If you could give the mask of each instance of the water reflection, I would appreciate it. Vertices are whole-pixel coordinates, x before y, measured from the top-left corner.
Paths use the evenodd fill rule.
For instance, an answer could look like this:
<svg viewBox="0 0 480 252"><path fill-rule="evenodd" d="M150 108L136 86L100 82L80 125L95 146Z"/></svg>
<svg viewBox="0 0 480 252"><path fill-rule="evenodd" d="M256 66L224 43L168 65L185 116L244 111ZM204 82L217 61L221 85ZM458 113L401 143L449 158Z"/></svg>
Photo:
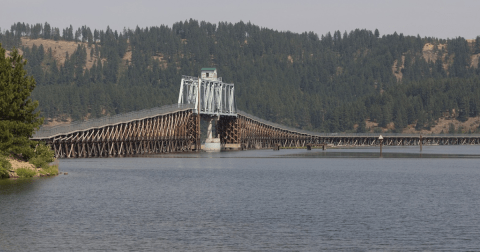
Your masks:
<svg viewBox="0 0 480 252"><path fill-rule="evenodd" d="M0 197L4 196L20 194L26 193L26 192L35 190L38 187L38 183L35 181L39 179L40 178L27 178L23 179L0 179ZM0 199L0 204L1 202L1 197Z"/></svg>
<svg viewBox="0 0 480 252"><path fill-rule="evenodd" d="M280 156L283 157L310 158L380 158L378 157L385 158L480 158L480 155L464 154L445 154L423 153L422 152L416 153L405 153L385 152L381 153L383 154L372 152L359 152L337 151L324 151L320 152L314 152L291 154L287 154Z"/></svg>
<svg viewBox="0 0 480 252"><path fill-rule="evenodd" d="M269 149L258 150L236 151L214 152L202 152L165 154L145 156L147 158L381 158L470 158L480 158L480 146L470 145L465 145L461 146L424 146L421 152L419 146L400 146L396 147L388 146L383 147L382 156L378 147L355 147L357 148L340 147L330 148L324 151L320 149L307 150L305 149L282 149L279 151L274 151Z"/></svg>

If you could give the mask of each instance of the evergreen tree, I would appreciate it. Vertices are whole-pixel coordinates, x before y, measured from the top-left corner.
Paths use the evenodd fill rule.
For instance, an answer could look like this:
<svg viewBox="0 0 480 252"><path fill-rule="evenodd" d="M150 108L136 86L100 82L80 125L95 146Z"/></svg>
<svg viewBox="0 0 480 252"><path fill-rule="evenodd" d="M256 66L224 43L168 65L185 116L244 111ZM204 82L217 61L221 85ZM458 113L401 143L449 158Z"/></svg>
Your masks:
<svg viewBox="0 0 480 252"><path fill-rule="evenodd" d="M63 30L63 39L58 32L58 28L49 28L53 39L87 41L91 59L87 62L87 48L80 44L75 52L67 54L64 61L55 61L49 52L59 48L46 48L42 46L22 47L24 58L30 62L24 68L36 79L37 87L32 93L32 97L41 101L40 108L46 115L65 118L71 116L79 119L88 116L101 116L174 103L178 93L178 83L182 75L197 76L199 69L205 66L215 66L224 81L236 83L236 99L238 108L268 120L292 126L323 131L354 131L354 126L368 119L386 126L393 122L397 131L410 124L417 124L417 128L427 128L448 111L456 110L461 121L478 115L480 110L479 76L480 69L470 65L472 54L477 51L479 38L471 45L462 38L446 40L399 34L386 34L381 37L379 32L358 29L342 34L338 31L320 37L312 32L297 34L290 32L281 32L247 23L240 22L235 24L224 22L214 24L190 20L176 23L171 27L166 26L128 29L119 32L109 29L91 31L86 25L75 30L70 26ZM18 22L11 29L0 34L0 42L9 48L21 45L20 36L48 36L48 22L39 33L38 26ZM433 60L427 61L422 52L423 47L427 42L435 45ZM398 68L393 68L395 60Z"/></svg>
<svg viewBox="0 0 480 252"><path fill-rule="evenodd" d="M39 127L43 122L43 118L39 117L40 112L34 112L38 105L38 101L33 101L30 96L36 84L33 77L28 76L24 68L26 64L16 49L12 50L11 57L5 58L5 50L0 46L0 152L14 153L22 156L28 159L34 155L32 147L35 143L29 139L32 135L35 129Z"/></svg>
<svg viewBox="0 0 480 252"><path fill-rule="evenodd" d="M469 112L469 105L470 105L468 100L466 99L468 98L461 98L458 105L459 111L459 113L458 120L464 122L467 120L468 120Z"/></svg>

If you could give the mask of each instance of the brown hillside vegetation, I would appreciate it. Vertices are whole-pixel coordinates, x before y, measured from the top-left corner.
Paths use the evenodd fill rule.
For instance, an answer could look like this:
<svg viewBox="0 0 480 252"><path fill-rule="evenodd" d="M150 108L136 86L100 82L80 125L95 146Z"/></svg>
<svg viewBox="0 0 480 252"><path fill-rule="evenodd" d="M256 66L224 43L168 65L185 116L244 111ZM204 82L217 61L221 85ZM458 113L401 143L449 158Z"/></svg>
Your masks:
<svg viewBox="0 0 480 252"><path fill-rule="evenodd" d="M416 131L414 127L414 125L410 125L402 131L404 132L402 133L413 133L417 132L422 133L431 133L438 134L442 132L446 133L450 132L449 131L450 124L453 124L455 127L455 132L456 132L461 128L463 132L464 133L468 133L468 131L472 131L473 132L479 127L480 123L480 117L474 117L472 118L468 118L468 120L464 122L459 121L455 119L441 118L436 121L436 125L429 130Z"/></svg>
<svg viewBox="0 0 480 252"><path fill-rule="evenodd" d="M83 45L86 47L87 57L87 61L86 68L90 69L98 58L94 55L90 58L90 54L94 47L88 47L88 43L77 42L71 41L58 41L42 39L37 39L21 38L22 46L32 48L35 44L38 48L38 46L43 45L45 51L51 48L53 57L59 65L63 65L65 61L65 58L67 51L69 55L72 55L79 45ZM129 46L122 60L131 64L132 55L132 51L130 46ZM162 67L165 68L167 67L166 59L165 61L162 54L159 54L152 56L152 59L160 61ZM6 56L9 56L10 52L11 51L7 51ZM24 53L20 50L19 50L20 54ZM102 58L102 63L106 60ZM99 45L96 46L99 47Z"/></svg>
<svg viewBox="0 0 480 252"><path fill-rule="evenodd" d="M88 47L87 43L68 41L58 41L42 39L37 39L21 38L22 45L30 48L34 45L38 46L43 45L46 52L51 47L53 57L54 57L59 65L64 65L66 53L72 55L77 48L79 44L85 46L87 51L87 61L86 68L90 69L98 58L96 56L90 57L90 52L94 47ZM437 61L439 50L446 49L446 44L440 44L436 45L436 50L434 45L430 43L426 43L422 50L422 56L427 61ZM403 76L401 71L404 67L404 63L399 67L397 60L395 60L392 65L392 72L398 80L396 81L401 81ZM471 67L477 67L480 60L480 54L475 54L471 56ZM162 54L158 54L151 57L155 60L160 60L162 68L166 68L167 64ZM123 58L123 61L130 63L132 55L131 47L129 46ZM448 72L448 63L444 63L444 69ZM467 40L471 45L476 40ZM10 56L10 51L6 51L6 56ZM289 56L288 60L292 63L293 59ZM19 48L19 53L23 55L23 53ZM406 56L402 56L403 61ZM443 58L444 59L446 54L444 53ZM102 62L106 60L103 58Z"/></svg>
<svg viewBox="0 0 480 252"><path fill-rule="evenodd" d="M51 47L53 57L57 62L58 64L63 65L65 61L67 51L69 55L72 55L79 45L85 45L87 54L87 59L86 68L90 69L93 65L94 61L98 60L96 56L90 57L90 52L94 47L88 47L88 44L86 43L70 41L58 41L42 39L36 39L22 38L21 40L23 46L31 48L34 45L38 46L43 45L45 52Z"/></svg>
<svg viewBox="0 0 480 252"><path fill-rule="evenodd" d="M123 58L123 59L126 63L127 61L129 65L131 65L132 53L131 46L129 45L125 54Z"/></svg>
<svg viewBox="0 0 480 252"><path fill-rule="evenodd" d="M439 51L444 50L445 50L445 55L444 53L441 59L444 62L443 67L445 71L448 71L449 64L445 61L446 52L447 52L445 44L441 44L435 45L437 46L437 50L435 50L435 46L430 43L426 43L423 48L422 51L422 57L428 62L430 61L435 62L438 58Z"/></svg>
<svg viewBox="0 0 480 252"><path fill-rule="evenodd" d="M423 48L422 51L422 55L424 59L428 62L431 61L435 62L437 60L438 56L438 51L443 49L445 46L446 45L442 44L437 45L438 50L435 50L435 46L434 45L430 43L426 43Z"/></svg>
<svg viewBox="0 0 480 252"><path fill-rule="evenodd" d="M400 66L398 66L398 60L395 60L392 67L392 71L395 76L397 80L397 81L401 81L403 77L402 69L404 69L404 64L405 56L402 56L402 65Z"/></svg>
<svg viewBox="0 0 480 252"><path fill-rule="evenodd" d="M69 125L72 121L71 117L70 116L66 116L66 118L45 118L44 123L42 126L43 127L47 127L62 126Z"/></svg>
<svg viewBox="0 0 480 252"><path fill-rule="evenodd" d="M436 46L430 43L426 43L422 50L422 57L428 62L435 62L438 58L440 50L446 50L442 57L442 61L444 62L443 66L446 72L449 67L449 62L445 62L445 56L447 55L446 46L445 44L437 44ZM402 71L404 68L404 61L400 67L396 59L392 65L392 73L396 76L397 81L401 81L403 76ZM476 68L477 68L480 60L480 54L473 54L471 57L471 62L470 66ZM471 45L476 41L468 38L467 42ZM404 54L402 57L402 61L406 60Z"/></svg>
<svg viewBox="0 0 480 252"><path fill-rule="evenodd" d="M480 53L478 54L476 54L472 55L471 61L471 65L469 66L476 68L480 65L479 64Z"/></svg>
<svg viewBox="0 0 480 252"><path fill-rule="evenodd" d="M415 124L409 125L402 131L402 133L413 134L438 134L442 133L448 134L451 124L453 124L457 133L460 128L464 133L468 133L469 131L473 132L480 127L480 116L478 117L474 117L468 118L468 120L464 122L459 121L455 119L451 119L446 117L438 119L435 125L429 130L424 129L419 131L415 129ZM373 133L375 128L378 127L378 123L366 120L366 128L370 130L368 131ZM394 125L395 124L391 123L384 128L380 128L381 132L386 132L394 129Z"/></svg>
<svg viewBox="0 0 480 252"><path fill-rule="evenodd" d="M11 51L7 50L5 52L5 56L7 57L11 57L10 56ZM23 55L23 51L20 49L18 49L19 54L22 55Z"/></svg>

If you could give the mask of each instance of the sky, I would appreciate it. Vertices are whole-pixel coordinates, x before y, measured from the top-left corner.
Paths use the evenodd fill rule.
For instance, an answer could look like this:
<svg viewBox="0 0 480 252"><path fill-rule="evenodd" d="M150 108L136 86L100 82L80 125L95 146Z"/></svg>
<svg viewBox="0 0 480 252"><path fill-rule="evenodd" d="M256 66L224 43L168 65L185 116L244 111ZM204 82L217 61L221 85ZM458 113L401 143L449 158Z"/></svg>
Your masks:
<svg viewBox="0 0 480 252"><path fill-rule="evenodd" d="M244 0L238 1L198 0L194 1L188 0L178 1L118 0L113 1L97 0L70 1L66 0L1 0L0 19L0 27L3 31L10 28L13 23L22 22L33 24L47 22L53 27L57 27L61 30L71 24L75 30L85 24L92 29L105 30L107 26L120 32L125 28L135 29L137 25L142 28L153 26L167 25L171 27L173 23L193 19L212 23L225 22L250 22L261 27L282 31L288 31L299 33L312 31L320 35L338 30L342 32L356 29L379 30L381 35L394 33L394 32L423 37L433 37L445 39L461 36L467 39L473 39L480 35L480 0L457 0L453 1L439 0L334 0L329 1L313 0Z"/></svg>

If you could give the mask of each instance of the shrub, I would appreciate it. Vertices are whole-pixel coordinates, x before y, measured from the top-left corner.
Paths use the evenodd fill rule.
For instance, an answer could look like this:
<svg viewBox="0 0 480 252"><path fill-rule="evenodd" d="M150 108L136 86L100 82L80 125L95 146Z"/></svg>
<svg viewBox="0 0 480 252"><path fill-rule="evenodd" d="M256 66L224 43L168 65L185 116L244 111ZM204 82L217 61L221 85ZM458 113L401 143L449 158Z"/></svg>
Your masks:
<svg viewBox="0 0 480 252"><path fill-rule="evenodd" d="M0 152L11 154L28 160L34 155L33 148L36 142L29 139L33 134L36 128L43 124L43 118L39 117L40 111L37 110L38 105L38 101L33 101L30 96L36 85L34 78L28 74L25 68L27 63L16 49L12 50L9 57L5 57L5 49L0 46L0 119Z"/></svg>
<svg viewBox="0 0 480 252"><path fill-rule="evenodd" d="M5 157L1 156L0 157L0 178L8 178L9 176L9 170L11 169L11 165L10 163Z"/></svg>
<svg viewBox="0 0 480 252"><path fill-rule="evenodd" d="M449 124L449 129L448 133L450 134L454 134L455 132L455 125L452 123Z"/></svg>
<svg viewBox="0 0 480 252"><path fill-rule="evenodd" d="M53 162L54 160L54 152L50 149L51 148L43 143L40 143L36 146L35 150L34 155L29 161L29 162L37 167L40 167L45 169L48 168L48 163Z"/></svg>
<svg viewBox="0 0 480 252"><path fill-rule="evenodd" d="M39 171L39 172L44 175L48 173L52 175L57 175L58 173L58 167L59 166L55 165L48 166L48 164L46 168L41 167L43 168Z"/></svg>
<svg viewBox="0 0 480 252"><path fill-rule="evenodd" d="M19 177L28 178L33 177L36 173L36 171L28 168L19 168L15 170L17 171L16 172Z"/></svg>

